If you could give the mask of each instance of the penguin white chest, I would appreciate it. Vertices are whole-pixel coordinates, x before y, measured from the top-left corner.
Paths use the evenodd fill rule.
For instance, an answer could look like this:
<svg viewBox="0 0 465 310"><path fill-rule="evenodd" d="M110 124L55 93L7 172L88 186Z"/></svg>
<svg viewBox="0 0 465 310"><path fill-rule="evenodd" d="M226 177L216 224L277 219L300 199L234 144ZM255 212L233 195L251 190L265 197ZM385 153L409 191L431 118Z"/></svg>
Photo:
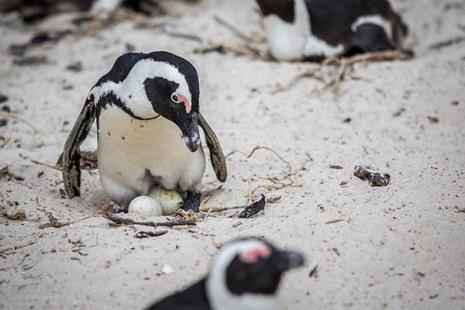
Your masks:
<svg viewBox="0 0 465 310"><path fill-rule="evenodd" d="M294 21L290 22L286 22L276 15L268 15L264 20L268 41L270 45L272 55L277 59L287 61L300 60L305 57L318 56L334 56L343 52L343 45L332 46L321 40L314 35L311 30L310 18L311 18L304 0L296 0L294 3Z"/></svg>
<svg viewBox="0 0 465 310"><path fill-rule="evenodd" d="M101 111L99 118L98 147L98 161L100 175L103 187L110 197L117 201L124 201L132 198L131 196L145 194L155 186L160 185L167 189L179 189L183 191L197 189L200 184L205 168L205 158L202 146L195 152L191 152L183 141L181 131L175 124L161 116L151 120L136 120L116 106L109 106Z"/></svg>

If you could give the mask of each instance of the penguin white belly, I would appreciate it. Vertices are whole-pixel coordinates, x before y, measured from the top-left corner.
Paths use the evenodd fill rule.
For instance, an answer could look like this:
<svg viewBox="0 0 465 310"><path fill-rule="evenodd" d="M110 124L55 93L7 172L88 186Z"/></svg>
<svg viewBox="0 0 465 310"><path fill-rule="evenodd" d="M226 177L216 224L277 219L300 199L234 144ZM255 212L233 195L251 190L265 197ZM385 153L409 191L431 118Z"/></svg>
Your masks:
<svg viewBox="0 0 465 310"><path fill-rule="evenodd" d="M299 30L296 25L285 22L275 15L268 15L264 21L268 40L273 57L279 60L291 61L302 58L305 46L305 37Z"/></svg>
<svg viewBox="0 0 465 310"><path fill-rule="evenodd" d="M106 192L112 199L119 203L128 203L134 196L147 194L150 189L156 185L160 185L167 189L195 190L199 187L205 168L205 158L202 146L195 152L191 152L183 141L181 131L175 124L161 116L153 120L136 120L116 106L109 106L102 110L99 119L98 162L101 181Z"/></svg>

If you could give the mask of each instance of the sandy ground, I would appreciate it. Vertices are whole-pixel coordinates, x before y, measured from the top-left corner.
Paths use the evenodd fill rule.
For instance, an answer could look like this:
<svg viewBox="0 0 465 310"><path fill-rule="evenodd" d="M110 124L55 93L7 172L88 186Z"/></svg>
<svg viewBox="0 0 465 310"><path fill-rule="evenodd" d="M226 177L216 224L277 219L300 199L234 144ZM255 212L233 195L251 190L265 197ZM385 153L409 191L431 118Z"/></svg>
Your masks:
<svg viewBox="0 0 465 310"><path fill-rule="evenodd" d="M252 1L205 0L196 5L169 3L170 16L156 19L174 31L198 35L204 43L162 34L159 28L136 29L134 22L125 22L85 37L68 37L55 46L35 48L30 55L48 55L49 64L23 67L11 64L14 57L6 54L8 44L24 42L38 29L65 28L69 15L53 18L31 29L21 30L1 27L0 92L10 97L6 103L15 114L37 126L37 134L24 122L10 120L7 126L0 128L0 135L10 140L0 151L1 166L8 165L11 173L25 179L0 179L0 205L10 208L8 200L26 211L28 221L12 221L0 217L0 309L114 309L139 309L203 276L220 243L237 236L252 235L264 236L285 247L299 249L306 253L309 262L306 267L287 275L280 292L284 309L465 309L465 56L464 42L432 51L431 44L464 35L465 2L459 1L393 1L410 26L417 56L414 60L358 65L341 85L339 97L321 87L321 80L307 79L287 91L272 95L274 85L288 81L312 64L280 64L231 55L198 55L191 52L207 42L239 43L238 38L214 21L215 14L232 22L246 33L258 36L261 32ZM50 213L60 221L74 221L95 214L108 200L102 190L96 170L83 172L83 198L69 200L60 196L61 174L57 171L31 162L54 163L91 86L125 50L127 42L140 51L168 50L189 58L198 69L201 80L201 109L218 135L226 153L237 151L248 153L257 145L270 146L291 164L296 187L270 192L258 190L280 201L267 205L264 215L245 220L229 217L234 212L214 214L190 230L174 229L162 237L141 240L133 237L141 227L111 227L106 219L96 216L65 227L39 229L39 225L48 222ZM271 183L261 180L246 181L251 176L281 176L289 168L269 151L259 150L249 159L237 152L228 157L229 178L223 187L206 205L211 207L245 205L248 189ZM374 188L351 175L356 164L369 164L393 176L388 187ZM209 165L204 184L205 191L219 186ZM67 71L65 66L79 60L85 68L80 72ZM96 148L95 129L83 147L89 151ZM168 275L162 272L164 265L170 265L174 271ZM317 277L309 277L310 270L317 265ZM340 165L343 169L331 169L329 165Z"/></svg>

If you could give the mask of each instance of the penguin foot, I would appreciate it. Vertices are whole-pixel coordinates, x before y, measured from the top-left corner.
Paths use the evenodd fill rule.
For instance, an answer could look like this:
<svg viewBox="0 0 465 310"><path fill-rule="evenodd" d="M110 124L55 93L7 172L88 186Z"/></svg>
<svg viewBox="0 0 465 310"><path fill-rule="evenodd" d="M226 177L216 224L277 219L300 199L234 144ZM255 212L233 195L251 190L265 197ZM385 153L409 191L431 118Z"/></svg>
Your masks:
<svg viewBox="0 0 465 310"><path fill-rule="evenodd" d="M123 206L115 203L113 207L112 208L112 212L115 213L128 213L128 206L127 204Z"/></svg>
<svg viewBox="0 0 465 310"><path fill-rule="evenodd" d="M199 192L188 191L187 193L187 197L185 199L183 203L182 209L185 211L193 211L194 213L198 213L200 209L201 195L201 193Z"/></svg>

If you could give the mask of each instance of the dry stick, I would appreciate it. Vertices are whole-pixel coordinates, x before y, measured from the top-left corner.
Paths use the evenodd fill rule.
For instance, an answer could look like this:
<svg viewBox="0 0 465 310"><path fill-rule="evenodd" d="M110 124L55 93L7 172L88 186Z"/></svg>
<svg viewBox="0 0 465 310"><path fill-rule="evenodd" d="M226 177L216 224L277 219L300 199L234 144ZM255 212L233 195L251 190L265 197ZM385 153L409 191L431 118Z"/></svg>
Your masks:
<svg viewBox="0 0 465 310"><path fill-rule="evenodd" d="M151 227L155 228L159 227L163 227L188 226L192 226L196 225L196 222L192 220L183 221L169 222L160 222L158 223L150 221L137 221L127 218L123 218L119 216L111 210L103 213L103 216L107 219L119 225L138 225Z"/></svg>
<svg viewBox="0 0 465 310"><path fill-rule="evenodd" d="M325 68L329 66L338 66L339 68L336 76L327 83L326 86L334 86L338 87L340 83L344 78L348 69L351 69L356 63L385 61L402 60L408 59L410 57L407 53L400 51L383 51L381 52L375 52L362 54L340 59L336 58L329 58L324 61L317 67L311 69L299 74L290 81L290 82L271 91L272 94L274 94L288 90L297 84L302 79L316 76Z"/></svg>
<svg viewBox="0 0 465 310"><path fill-rule="evenodd" d="M16 114L4 112L0 112L0 117L9 118L23 123L27 125L33 130L34 134L36 134L40 132L40 130L35 127L31 122L16 115Z"/></svg>
<svg viewBox="0 0 465 310"><path fill-rule="evenodd" d="M42 162L32 159L31 158L31 162L37 165L45 166L46 167L56 170L61 171L60 167L56 166L46 163Z"/></svg>
<svg viewBox="0 0 465 310"><path fill-rule="evenodd" d="M294 174L292 166L289 161L284 158L276 151L270 147L257 145L251 150L249 154L243 152L238 150L234 150L225 156L226 158L236 153L242 154L244 156L249 159L254 155L257 150L266 150L272 153L281 161L288 167L289 171L285 175L273 176L259 176L253 175L247 178L247 195L246 195L248 203L251 202L253 197L258 189L263 188L268 191L272 191L279 190L290 187L301 187L301 184L297 184L292 178ZM251 182L254 178L261 179L274 183L271 185L260 185L251 190L250 186ZM289 182L284 182L287 180Z"/></svg>
<svg viewBox="0 0 465 310"><path fill-rule="evenodd" d="M253 58L260 58L260 51L250 45L250 44L255 42L253 38L245 34L223 19L215 14L214 20L224 27L230 31L244 42L246 44L242 47L224 46L224 48L238 54L242 53L249 54Z"/></svg>
<svg viewBox="0 0 465 310"><path fill-rule="evenodd" d="M453 45L458 44L465 41L465 36L462 36L454 38L444 41L443 41L430 45L429 49L433 50L437 50Z"/></svg>
<svg viewBox="0 0 465 310"><path fill-rule="evenodd" d="M279 159L289 167L292 172L292 168L290 162L285 159L281 156L273 149L269 147L265 146L255 146L247 156L247 158L251 158L257 150L264 149L262 150L267 150L271 152L276 155Z"/></svg>
<svg viewBox="0 0 465 310"><path fill-rule="evenodd" d="M252 38L245 34L241 31L236 28L220 17L216 15L215 14L214 19L215 21L229 30L238 37L244 41L248 43L254 42L253 38Z"/></svg>

